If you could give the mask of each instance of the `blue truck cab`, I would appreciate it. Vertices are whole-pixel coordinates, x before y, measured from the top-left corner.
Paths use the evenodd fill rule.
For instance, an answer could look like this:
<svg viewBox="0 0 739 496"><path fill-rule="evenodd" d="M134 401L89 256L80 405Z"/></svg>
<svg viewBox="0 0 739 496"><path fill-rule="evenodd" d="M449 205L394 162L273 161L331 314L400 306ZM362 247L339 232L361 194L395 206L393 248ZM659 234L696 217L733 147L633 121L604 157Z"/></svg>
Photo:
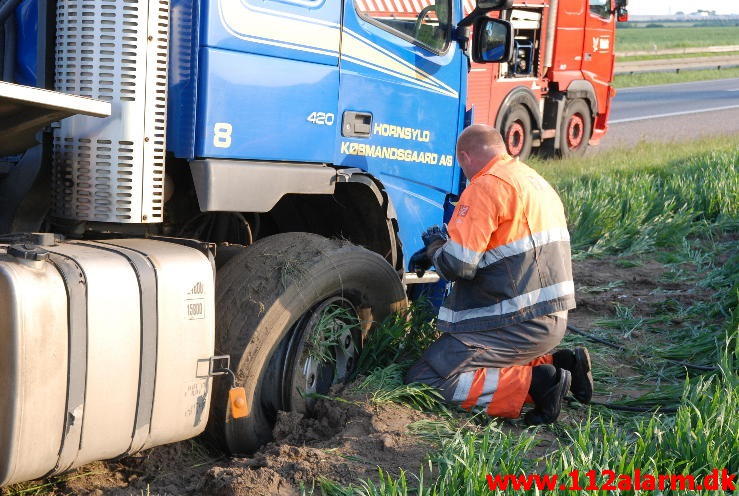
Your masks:
<svg viewBox="0 0 739 496"><path fill-rule="evenodd" d="M275 163L317 163L364 170L381 184L394 207L405 258L420 247L420 234L427 226L443 222L445 203L460 190L461 178L455 159L455 141L465 124L467 58L454 38L453 28L463 16L460 0L214 0L200 4L191 0L176 0L172 6L172 45L191 43L192 51L172 51L169 123L168 146L176 156L189 160L201 158L243 160L242 168L250 167L249 161L267 161ZM186 23L197 23L199 17L199 31ZM216 159L209 166L218 167Z"/></svg>

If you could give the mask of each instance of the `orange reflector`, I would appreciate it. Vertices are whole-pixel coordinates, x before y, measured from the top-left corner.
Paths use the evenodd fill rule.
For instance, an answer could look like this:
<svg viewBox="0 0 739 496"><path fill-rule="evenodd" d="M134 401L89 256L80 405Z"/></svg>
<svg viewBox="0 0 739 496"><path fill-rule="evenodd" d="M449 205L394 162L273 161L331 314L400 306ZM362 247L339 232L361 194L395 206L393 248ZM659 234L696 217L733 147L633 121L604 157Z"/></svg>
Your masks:
<svg viewBox="0 0 739 496"><path fill-rule="evenodd" d="M234 387L229 390L229 401L231 413L231 417L235 419L246 417L249 415L249 409L246 397L246 393L244 387Z"/></svg>

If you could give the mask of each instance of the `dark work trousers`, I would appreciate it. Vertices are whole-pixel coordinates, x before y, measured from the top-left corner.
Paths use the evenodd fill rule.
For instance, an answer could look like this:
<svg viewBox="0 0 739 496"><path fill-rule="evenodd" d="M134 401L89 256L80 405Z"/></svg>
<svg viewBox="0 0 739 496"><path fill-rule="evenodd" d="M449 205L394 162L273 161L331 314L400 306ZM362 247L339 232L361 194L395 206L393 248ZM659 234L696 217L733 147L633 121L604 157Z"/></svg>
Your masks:
<svg viewBox="0 0 739 496"><path fill-rule="evenodd" d="M446 401L457 404L468 411L474 408L483 409L491 416L511 418L518 418L527 399L531 380L532 368L537 365L552 363L552 355L548 353L561 342L567 327L567 311L536 318L528 321L491 330L459 333L445 333L428 348L420 360L411 367L406 376L406 383L418 382L427 384L438 389Z"/></svg>

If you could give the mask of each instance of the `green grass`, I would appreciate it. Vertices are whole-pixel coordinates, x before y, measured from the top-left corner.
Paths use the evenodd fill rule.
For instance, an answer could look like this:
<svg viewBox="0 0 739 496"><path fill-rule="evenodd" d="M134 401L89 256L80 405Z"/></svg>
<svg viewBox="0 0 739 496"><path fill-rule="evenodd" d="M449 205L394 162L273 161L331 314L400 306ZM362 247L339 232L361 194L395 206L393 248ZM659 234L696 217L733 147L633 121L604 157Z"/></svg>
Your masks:
<svg viewBox="0 0 739 496"><path fill-rule="evenodd" d="M591 254L620 252L629 250L640 251L680 244L693 227L702 221L714 222L722 218L739 218L739 142L736 137L724 137L683 144L642 144L630 150L616 150L569 161L532 161L532 165L556 186L565 205L570 225L573 249Z"/></svg>
<svg viewBox="0 0 739 496"><path fill-rule="evenodd" d="M310 493L325 496L470 496L482 494L520 494L511 490L489 491L486 475L540 473L557 474L566 480L569 472L608 469L623 474L638 469L644 473L707 474L713 467L739 473L739 289L739 255L734 238L739 231L739 143L736 136L675 145L641 145L633 150L606 153L571 161L533 163L560 191L569 216L576 257L600 256L607 253L621 257L626 268L639 266L646 260L659 260L668 270L666 277L679 277L713 293L711 300L681 303L665 293L664 303L651 315L637 315L634 308L623 304L614 307L614 315L596 322L592 333L622 344L623 352L588 342L595 364L596 389L605 390L613 386L643 388L649 393L619 403L623 405L676 408L674 413L618 413L599 406L577 406L564 421L548 427L522 429L478 415L470 417L444 407L430 389L402 384L403 372L436 335L426 306L414 307L408 314L389 321L377 331L363 352L363 378L356 388L369 394L372 402L394 401L437 413L439 420L410 424L409 431L439 447L418 473L401 472L397 477L381 471L375 479L360 481L348 488L323 478ZM674 363L645 357L631 340L636 332L652 334L648 351L657 356L719 366L714 372L687 371ZM617 363L629 363L634 371L633 376L618 376L598 365L616 356ZM618 281L606 286L583 288L593 294L629 287L629 281ZM564 346L586 343L580 335L567 335ZM578 494L557 489L539 494ZM607 491L590 491L586 494L615 494ZM682 324L676 327L672 319L679 318ZM710 494L695 490L689 494Z"/></svg>
<svg viewBox="0 0 739 496"><path fill-rule="evenodd" d="M616 75L613 82L613 86L617 88L623 88L667 84L709 80L735 78L739 77L739 67L733 67L735 68L698 70L686 70L678 73L674 72L664 72L644 73L626 74Z"/></svg>
<svg viewBox="0 0 739 496"><path fill-rule="evenodd" d="M391 316L381 325L382 332L373 332L368 337L357 365L357 374L367 374L380 367L384 367L391 364L400 364L408 366L415 360L419 358L421 354L439 335L433 324L434 310L427 301L421 300L411 307L405 312Z"/></svg>
<svg viewBox="0 0 739 496"><path fill-rule="evenodd" d="M567 431L567 440L561 443L559 449L547 458L545 472L565 475L577 467L581 472L593 469L599 471L609 469L619 473L632 473L637 469L643 473L658 474L705 474L714 468L726 468L733 473L739 472L739 419L734 406L739 399L739 383L735 374L701 379L695 384L686 383L682 405L675 416L656 415L638 422L634 430L630 432L601 417L590 418L575 428ZM612 494L604 490L594 494ZM564 491L550 494L568 494ZM696 491L691 494L709 494Z"/></svg>
<svg viewBox="0 0 739 496"><path fill-rule="evenodd" d="M578 158L563 160L553 160L530 157L527 163L533 167L549 181L556 186L573 179L611 172L622 173L630 171L655 170L663 169L673 164L696 160L712 160L712 156L721 156L739 153L739 135L720 135L718 131L715 137L683 142L666 143L642 141L634 147L614 149Z"/></svg>
<svg viewBox="0 0 739 496"><path fill-rule="evenodd" d="M728 52L709 52L689 53L667 54L624 56L616 56L616 62L631 62L651 60L680 59L691 58L717 57L724 56L728 57L731 56L735 56L739 57L739 51L732 51Z"/></svg>
<svg viewBox="0 0 739 496"><path fill-rule="evenodd" d="M354 391L369 393L370 401L377 404L392 402L411 406L420 410L444 413L447 409L443 404L443 398L438 391L424 384L403 384L403 377L405 373L405 367L396 363L392 363L384 367L378 367L360 380L354 387Z"/></svg>
<svg viewBox="0 0 739 496"><path fill-rule="evenodd" d="M440 445L438 452L432 456L418 474L401 473L397 478L380 471L378 481L362 481L352 487L342 487L327 480L321 481L318 493L327 496L471 496L483 494L515 494L512 490L489 491L486 475L543 473L559 475L561 481L570 482L567 475L577 468L583 476L589 470L608 470L629 474L638 469L645 474L687 474L704 475L714 468L726 468L731 474L739 471L739 417L735 409L739 401L739 383L735 375L719 375L685 384L682 405L674 416L656 415L637 421L631 429L625 429L612 419L596 414L589 416L579 424L565 427L555 449L544 456L533 455L532 450L538 443L535 429L513 434L492 422L481 428L469 429L440 425L434 430ZM574 494L557 488L545 494ZM587 494L606 495L614 492L589 490ZM693 490L690 494L711 494ZM588 482L582 477L581 483L584 487Z"/></svg>
<svg viewBox="0 0 739 496"><path fill-rule="evenodd" d="M640 259L651 258L665 265L664 282L689 282L699 289L709 289L713 294L713 300L682 304L666 295L657 315L635 315L630 307L614 304L614 316L600 320L592 331L604 338L627 343L633 332L663 332L663 342L653 344L651 353L664 357L707 365L716 364L726 335L722 325L729 317L727 310L737 306L735 288L739 287L739 257L734 240L721 240L726 234L739 232L739 142L735 135L679 144L657 144L643 143L632 149L612 151L569 161L536 161L532 163L559 191L566 208L576 258L610 255L622 257L624 268L640 266ZM680 366L641 359L637 364L643 373L639 381L673 381L684 374ZM613 351L594 346L593 350L607 357ZM596 293L613 288L579 288ZM672 323L675 318L684 324L677 326ZM668 396L676 396L674 387ZM577 341L568 335L567 342Z"/></svg>
<svg viewBox="0 0 739 496"><path fill-rule="evenodd" d="M577 469L583 477L579 480L584 487L588 483L583 474L590 470L607 470L629 474L638 469L644 474L685 474L704 475L714 468L726 469L731 473L739 473L739 415L736 410L739 399L739 366L736 362L739 351L736 338L726 340L720 361L721 373L686 380L679 389L680 399L679 407L674 415L657 414L626 418L593 409L579 422L514 431L495 421L460 421L460 417L448 416L438 421L423 421L409 426L410 431L437 444L438 450L428 458L418 473L401 472L397 477L380 470L375 480L362 480L351 486L342 486L327 479L318 480L316 487L303 493L326 496L472 496L482 494L514 494L513 489L490 491L485 475L522 474L555 474L569 484L568 474ZM539 433L548 429L558 435L554 446L543 451L534 449L540 444ZM362 383L361 388L385 390L389 385L387 379L376 377ZM739 332L739 312L735 311L725 329L734 336ZM545 494L574 494L555 488ZM608 495L614 492L589 490L587 494ZM399 369L390 365L386 369L397 376ZM712 494L695 490L689 494Z"/></svg>
<svg viewBox="0 0 739 496"><path fill-rule="evenodd" d="M616 52L671 49L678 48L735 45L739 44L739 26L727 26L725 27L690 27L648 28L620 29L616 34Z"/></svg>
<svg viewBox="0 0 739 496"><path fill-rule="evenodd" d="M341 344L342 340L360 325L358 318L353 312L339 305L330 305L322 310L316 325L312 330L306 341L306 347L309 355L320 363L327 363L333 360L333 349Z"/></svg>
<svg viewBox="0 0 739 496"><path fill-rule="evenodd" d="M710 27L737 26L739 23L735 20L692 20L688 21L659 21L655 23L654 21L630 21L624 25L625 24L620 23L616 26L620 29L646 28L649 24L661 24L657 27L673 28L678 27L688 28L693 27ZM647 29L652 29L655 27L651 27Z"/></svg>

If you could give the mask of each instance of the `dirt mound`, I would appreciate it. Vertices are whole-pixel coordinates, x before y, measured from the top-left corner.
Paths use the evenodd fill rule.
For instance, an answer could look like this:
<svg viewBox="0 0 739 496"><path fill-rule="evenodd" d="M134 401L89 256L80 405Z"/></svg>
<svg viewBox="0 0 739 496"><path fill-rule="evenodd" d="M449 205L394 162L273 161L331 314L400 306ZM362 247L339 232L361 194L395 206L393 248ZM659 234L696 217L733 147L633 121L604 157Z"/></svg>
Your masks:
<svg viewBox="0 0 739 496"><path fill-rule="evenodd" d="M257 470L233 467L214 467L208 473L209 480L206 486L205 493L215 496L235 495L244 496L292 496L300 493L278 473L268 468Z"/></svg>
<svg viewBox="0 0 739 496"><path fill-rule="evenodd" d="M118 461L98 462L83 467L69 475L61 476L62 482L50 494L70 494L88 496L130 496L134 495L169 496L177 496L185 494L203 494L205 475L212 465L219 462L217 452L210 450L200 442L191 440L154 448Z"/></svg>
<svg viewBox="0 0 739 496"><path fill-rule="evenodd" d="M319 400L312 415L308 417L296 413L280 412L273 433L275 439L249 458L228 458L202 440L192 440L154 448L122 460L93 463L57 478L31 482L1 490L2 494L25 494L31 488L44 487L43 495L173 496L206 494L217 496L299 496L301 487L311 488L322 476L343 484L355 483L359 478L377 478L377 466L391 474L398 474L401 469L415 474L432 446L407 431L409 424L434 417L401 405L390 403L376 404L363 397L344 396L348 399Z"/></svg>
<svg viewBox="0 0 739 496"><path fill-rule="evenodd" d="M294 413L281 412L273 432L275 441L267 445L250 458L233 459L207 471L204 493L226 496L298 495L301 487L312 487L316 478L329 477L334 481L345 484L355 482L357 478L376 477L378 465L390 473L397 474L400 469L416 472L431 446L408 434L408 425L416 421L431 418L427 415L395 404L374 405L366 402L320 400L316 406L316 415L310 418Z"/></svg>

